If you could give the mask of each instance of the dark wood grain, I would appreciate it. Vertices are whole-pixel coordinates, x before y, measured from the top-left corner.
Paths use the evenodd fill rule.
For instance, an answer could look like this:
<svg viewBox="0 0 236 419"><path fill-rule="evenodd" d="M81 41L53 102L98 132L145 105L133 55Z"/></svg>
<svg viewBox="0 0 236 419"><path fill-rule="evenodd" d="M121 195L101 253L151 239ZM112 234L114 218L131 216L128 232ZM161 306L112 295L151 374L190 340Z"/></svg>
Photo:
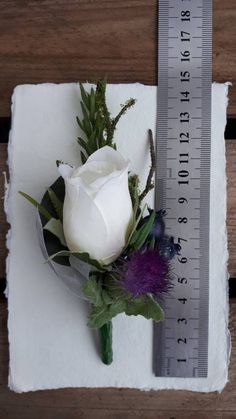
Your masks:
<svg viewBox="0 0 236 419"><path fill-rule="evenodd" d="M0 69L0 90L1 94L0 109L0 116L10 116L10 98L15 85L23 83L90 81L106 76L110 82L141 82L147 84L157 84L156 51L156 42L157 0L151 0L30 0L0 0ZM213 80L222 82L230 80L235 84L231 89L228 114L236 116L236 56L235 52L236 38L236 13L235 0L214 0L213 39Z"/></svg>
<svg viewBox="0 0 236 419"><path fill-rule="evenodd" d="M109 82L141 82L147 84L157 84L156 49L156 0L0 0L0 117L10 116L10 100L13 88L20 83L91 81L107 76ZM230 381L222 393L205 394L183 391L173 391L145 392L123 389L68 389L20 394L11 393L7 387L8 365L7 305L2 293L0 295L0 419L111 419L131 419L135 418L150 419L236 419L236 301L231 300L230 317L230 328L232 336L232 352L230 368ZM220 82L231 81L235 84L230 90L230 98L228 115L236 118L236 0L213 0L214 8L213 31L213 79ZM228 188L227 217L229 252L229 275L236 277L236 182L236 140L228 140L226 144ZM0 200L0 278L5 277L5 259L6 255L5 238L7 227L3 210L3 200ZM2 173L6 168L6 144L0 144L0 197L4 192L4 183Z"/></svg>
<svg viewBox="0 0 236 419"><path fill-rule="evenodd" d="M192 418L197 419L236 418L236 400L235 396L236 382L236 300L231 301L230 312L230 328L232 336L232 349L228 383L222 393L198 393L187 391L171 391L167 390L147 392L127 389L66 389L46 391L41 391L19 394L11 392L7 387L8 363L7 320L7 311L6 302L2 300L0 304L1 315L0 323L0 419L51 419L55 418L59 419L84 418L92 419L99 418L129 419L134 418L139 418L187 419Z"/></svg>

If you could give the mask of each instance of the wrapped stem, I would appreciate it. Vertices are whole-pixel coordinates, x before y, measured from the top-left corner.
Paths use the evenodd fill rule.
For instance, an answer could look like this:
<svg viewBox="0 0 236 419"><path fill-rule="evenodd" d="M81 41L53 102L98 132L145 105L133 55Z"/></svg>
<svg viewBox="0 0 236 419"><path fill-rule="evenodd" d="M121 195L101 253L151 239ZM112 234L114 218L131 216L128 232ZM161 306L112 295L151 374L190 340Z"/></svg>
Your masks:
<svg viewBox="0 0 236 419"><path fill-rule="evenodd" d="M100 338L101 358L103 363L107 365L111 364L113 360L112 340L112 321L108 321L107 323L102 326L99 330Z"/></svg>

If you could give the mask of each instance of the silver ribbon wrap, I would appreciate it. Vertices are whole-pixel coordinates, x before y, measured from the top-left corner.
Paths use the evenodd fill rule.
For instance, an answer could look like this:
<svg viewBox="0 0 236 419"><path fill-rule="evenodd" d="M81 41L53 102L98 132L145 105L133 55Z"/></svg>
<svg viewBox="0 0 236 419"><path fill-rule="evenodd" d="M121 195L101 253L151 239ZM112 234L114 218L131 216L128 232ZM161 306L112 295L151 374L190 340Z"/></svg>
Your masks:
<svg viewBox="0 0 236 419"><path fill-rule="evenodd" d="M40 216L37 211L36 222L36 228L39 240L39 244L43 255L51 268L55 272L58 277L66 286L70 291L78 297L84 300L89 301L84 295L82 289L84 282L88 279L90 270L91 269L90 265L80 260L72 255L69 258L70 266L61 265L57 263L52 260L49 260L49 256L46 248L43 233L43 228Z"/></svg>

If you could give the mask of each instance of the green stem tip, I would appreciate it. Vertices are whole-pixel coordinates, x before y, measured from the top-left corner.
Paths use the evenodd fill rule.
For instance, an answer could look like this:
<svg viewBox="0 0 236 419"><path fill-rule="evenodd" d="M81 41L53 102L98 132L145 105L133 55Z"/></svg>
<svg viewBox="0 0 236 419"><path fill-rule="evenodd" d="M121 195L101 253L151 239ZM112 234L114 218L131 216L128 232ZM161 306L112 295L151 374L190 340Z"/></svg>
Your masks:
<svg viewBox="0 0 236 419"><path fill-rule="evenodd" d="M112 340L112 321L108 321L107 323L102 326L99 330L100 338L101 358L103 363L107 365L111 364L113 360Z"/></svg>

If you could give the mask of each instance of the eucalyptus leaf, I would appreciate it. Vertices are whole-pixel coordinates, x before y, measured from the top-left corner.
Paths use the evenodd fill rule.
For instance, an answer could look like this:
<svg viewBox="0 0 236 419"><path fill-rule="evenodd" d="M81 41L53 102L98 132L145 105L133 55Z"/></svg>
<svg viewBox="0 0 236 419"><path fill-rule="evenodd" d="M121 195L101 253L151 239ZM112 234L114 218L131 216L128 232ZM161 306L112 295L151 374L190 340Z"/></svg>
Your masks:
<svg viewBox="0 0 236 419"><path fill-rule="evenodd" d="M125 311L126 315L135 315L133 316L141 315L147 319L152 319L156 322L158 322L164 320L164 312L160 305L150 296L146 296L144 297L140 297L128 302Z"/></svg>
<svg viewBox="0 0 236 419"><path fill-rule="evenodd" d="M43 229L48 231L54 235L59 239L61 244L66 247L67 246L64 235L62 223L59 219L52 218L44 225Z"/></svg>

